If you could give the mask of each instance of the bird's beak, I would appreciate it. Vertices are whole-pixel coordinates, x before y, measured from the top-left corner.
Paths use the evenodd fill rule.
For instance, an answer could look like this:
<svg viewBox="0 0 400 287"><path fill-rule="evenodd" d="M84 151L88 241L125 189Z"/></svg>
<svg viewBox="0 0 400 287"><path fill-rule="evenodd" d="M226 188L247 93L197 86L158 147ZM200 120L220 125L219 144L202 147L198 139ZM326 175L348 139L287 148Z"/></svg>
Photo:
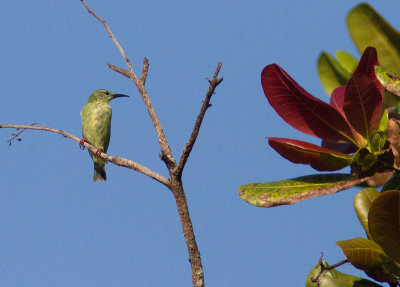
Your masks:
<svg viewBox="0 0 400 287"><path fill-rule="evenodd" d="M113 99L121 97L130 97L128 95L120 94L113 94L112 96L112 100Z"/></svg>

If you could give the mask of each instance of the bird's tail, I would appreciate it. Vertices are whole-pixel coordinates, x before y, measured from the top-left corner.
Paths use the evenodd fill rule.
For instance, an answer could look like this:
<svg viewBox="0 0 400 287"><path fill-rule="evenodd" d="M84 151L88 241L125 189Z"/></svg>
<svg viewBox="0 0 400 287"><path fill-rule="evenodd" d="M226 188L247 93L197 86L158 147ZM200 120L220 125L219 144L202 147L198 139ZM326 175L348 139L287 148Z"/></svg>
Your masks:
<svg viewBox="0 0 400 287"><path fill-rule="evenodd" d="M95 182L99 180L106 181L107 179L105 169L105 163L102 164L94 163L94 170L93 181Z"/></svg>

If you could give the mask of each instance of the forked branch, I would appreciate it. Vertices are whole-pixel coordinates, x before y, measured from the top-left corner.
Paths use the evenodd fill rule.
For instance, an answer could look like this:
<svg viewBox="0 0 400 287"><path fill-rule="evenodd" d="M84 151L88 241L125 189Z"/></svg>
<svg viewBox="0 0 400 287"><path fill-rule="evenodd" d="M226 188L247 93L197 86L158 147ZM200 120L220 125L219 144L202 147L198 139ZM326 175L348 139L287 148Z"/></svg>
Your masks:
<svg viewBox="0 0 400 287"><path fill-rule="evenodd" d="M149 65L146 57L144 60L141 77L138 79L130 62L121 46L104 20L94 13L83 0L80 0L89 12L91 14L104 25L109 35L118 48L125 60L129 70L122 69L112 64L107 64L111 69L131 79L135 84L147 109L155 128L162 153L161 158L166 164L170 174L169 187L175 197L176 205L178 210L189 255L189 260L191 264L192 278L193 286L199 287L204 286L204 274L199 250L196 241L189 213L186 197L182 183L182 173L191 151L196 140L205 114L210 105L211 98L217 86L222 82L222 78L218 79L218 75L223 63L219 63L212 79L210 81L210 85L190 138L185 146L178 165L173 156L160 122L148 95L145 86Z"/></svg>

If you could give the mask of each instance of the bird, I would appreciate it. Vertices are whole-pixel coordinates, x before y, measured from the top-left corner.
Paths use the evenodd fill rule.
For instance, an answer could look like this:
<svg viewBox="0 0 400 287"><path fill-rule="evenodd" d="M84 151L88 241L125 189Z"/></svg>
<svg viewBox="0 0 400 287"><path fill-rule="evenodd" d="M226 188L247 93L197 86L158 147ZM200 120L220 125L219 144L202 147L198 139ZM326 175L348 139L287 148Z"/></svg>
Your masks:
<svg viewBox="0 0 400 287"><path fill-rule="evenodd" d="M106 181L107 179L105 168L106 160L100 157L101 152L107 153L110 140L111 126L112 110L109 104L110 101L116 98L123 97L129 97L128 95L120 94L115 94L105 89L100 89L93 92L88 99L87 103L83 107L80 113L81 116L82 132L83 139L79 142L82 147L84 142L87 142L99 150L95 153L88 151L94 163L94 170L93 181L95 182L99 180Z"/></svg>

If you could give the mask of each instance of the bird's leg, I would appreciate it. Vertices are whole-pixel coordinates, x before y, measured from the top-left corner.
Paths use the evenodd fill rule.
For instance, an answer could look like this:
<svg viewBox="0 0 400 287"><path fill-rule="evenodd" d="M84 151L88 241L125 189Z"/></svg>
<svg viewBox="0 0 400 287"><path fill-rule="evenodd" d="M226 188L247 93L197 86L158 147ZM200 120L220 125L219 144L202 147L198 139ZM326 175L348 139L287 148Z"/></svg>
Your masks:
<svg viewBox="0 0 400 287"><path fill-rule="evenodd" d="M97 157L101 157L100 156L103 151L101 148L97 150L95 154Z"/></svg>
<svg viewBox="0 0 400 287"><path fill-rule="evenodd" d="M79 143L79 145L80 149L84 150L85 149L84 144L86 141L87 143L86 139L82 138Z"/></svg>

